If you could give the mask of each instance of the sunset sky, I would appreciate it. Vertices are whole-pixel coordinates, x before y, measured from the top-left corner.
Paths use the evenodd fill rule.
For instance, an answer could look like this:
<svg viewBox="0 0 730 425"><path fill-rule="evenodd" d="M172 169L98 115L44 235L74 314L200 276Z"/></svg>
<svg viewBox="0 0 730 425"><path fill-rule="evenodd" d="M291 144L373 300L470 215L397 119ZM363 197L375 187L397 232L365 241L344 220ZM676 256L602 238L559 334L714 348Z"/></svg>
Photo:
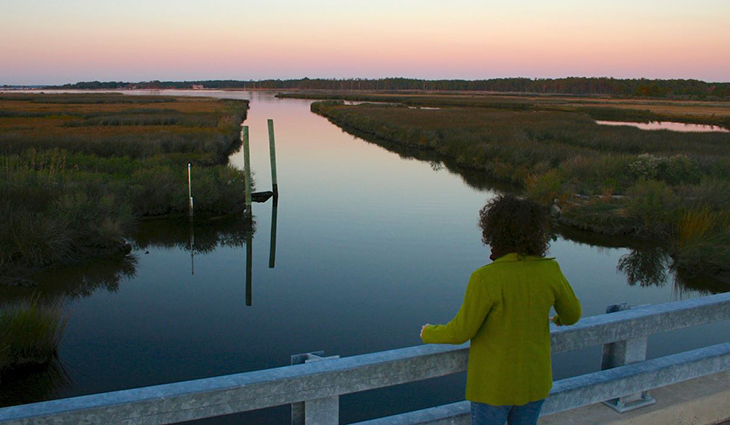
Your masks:
<svg viewBox="0 0 730 425"><path fill-rule="evenodd" d="M626 0L596 1L590 0L514 1L468 0L273 1L215 0L138 0L118 1L94 0L0 0L0 84L57 84L91 80L110 81L225 79L386 77L397 76L432 79L445 78L477 79L516 76L529 77L606 76L621 78L693 78L709 81L730 81L730 0Z"/></svg>

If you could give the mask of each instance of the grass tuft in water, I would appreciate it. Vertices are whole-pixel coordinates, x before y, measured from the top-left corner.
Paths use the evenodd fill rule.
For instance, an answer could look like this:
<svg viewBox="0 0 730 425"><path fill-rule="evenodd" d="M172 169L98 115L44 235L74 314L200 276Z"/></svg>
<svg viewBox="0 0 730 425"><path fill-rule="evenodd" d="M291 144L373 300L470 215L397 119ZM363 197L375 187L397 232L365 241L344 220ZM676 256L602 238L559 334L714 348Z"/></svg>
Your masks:
<svg viewBox="0 0 730 425"><path fill-rule="evenodd" d="M46 304L41 302L38 293L26 301L9 306L8 305L0 307L0 375L12 369L26 366L46 364L58 359L58 348L68 321L68 318L60 304L56 303Z"/></svg>

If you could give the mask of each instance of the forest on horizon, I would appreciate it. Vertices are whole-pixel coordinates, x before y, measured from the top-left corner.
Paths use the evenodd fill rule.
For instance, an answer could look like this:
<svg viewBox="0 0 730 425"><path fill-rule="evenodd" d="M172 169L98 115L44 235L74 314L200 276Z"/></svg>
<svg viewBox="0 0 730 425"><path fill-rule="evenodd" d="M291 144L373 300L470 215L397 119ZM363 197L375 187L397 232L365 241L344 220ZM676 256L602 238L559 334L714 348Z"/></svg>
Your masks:
<svg viewBox="0 0 730 425"><path fill-rule="evenodd" d="M350 90L354 91L367 90L391 91L410 90L439 91L474 91L580 95L607 95L629 97L704 99L730 99L730 82L714 83L691 79L620 79L605 77L568 77L555 79L503 78L476 80L447 79L433 80L401 78L362 79L358 78L344 79L306 78L294 79L238 80L155 81L135 82L112 81L106 82L93 81L45 87L64 89L189 89L194 87L209 89L285 89L308 90Z"/></svg>

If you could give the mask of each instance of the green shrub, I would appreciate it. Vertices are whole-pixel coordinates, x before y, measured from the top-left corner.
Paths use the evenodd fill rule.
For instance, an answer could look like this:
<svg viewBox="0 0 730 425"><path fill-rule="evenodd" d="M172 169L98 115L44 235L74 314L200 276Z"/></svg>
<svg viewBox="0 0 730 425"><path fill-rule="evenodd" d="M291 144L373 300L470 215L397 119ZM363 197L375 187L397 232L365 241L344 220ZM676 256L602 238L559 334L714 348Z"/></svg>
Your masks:
<svg viewBox="0 0 730 425"><path fill-rule="evenodd" d="M653 233L668 235L670 228L677 218L679 204L674 192L665 182L654 180L641 180L628 190L629 198L627 211L630 217L638 220L640 229Z"/></svg>
<svg viewBox="0 0 730 425"><path fill-rule="evenodd" d="M683 154L679 154L668 158L665 158L659 163L658 177L671 185L677 185L685 183L691 184L700 182L702 174L697 163Z"/></svg>
<svg viewBox="0 0 730 425"><path fill-rule="evenodd" d="M672 185L676 185L684 183L697 183L702 179L702 174L697 163L685 155L679 154L669 157L660 157L649 154L641 154L638 159L629 165L629 169L636 178L651 179L657 179L662 180Z"/></svg>

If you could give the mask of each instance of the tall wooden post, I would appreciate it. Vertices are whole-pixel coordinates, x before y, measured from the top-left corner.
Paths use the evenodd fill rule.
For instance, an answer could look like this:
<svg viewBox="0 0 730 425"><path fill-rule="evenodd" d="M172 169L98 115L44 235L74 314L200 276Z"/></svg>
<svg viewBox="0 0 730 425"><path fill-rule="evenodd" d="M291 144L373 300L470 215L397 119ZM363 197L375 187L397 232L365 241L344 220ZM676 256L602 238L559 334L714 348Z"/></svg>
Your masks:
<svg viewBox="0 0 730 425"><path fill-rule="evenodd" d="M276 164L275 141L274 128L273 123L273 119L268 119L268 129L270 148L270 157L271 165L272 183L273 187L272 189L274 196L278 196L278 188L277 175Z"/></svg>
<svg viewBox="0 0 730 425"><path fill-rule="evenodd" d="M251 170L250 161L249 138L249 126L242 125L241 138L243 144L244 154L244 162L246 182L245 189L245 200L246 214L250 217L252 217L251 206L252 202L251 189Z"/></svg>

